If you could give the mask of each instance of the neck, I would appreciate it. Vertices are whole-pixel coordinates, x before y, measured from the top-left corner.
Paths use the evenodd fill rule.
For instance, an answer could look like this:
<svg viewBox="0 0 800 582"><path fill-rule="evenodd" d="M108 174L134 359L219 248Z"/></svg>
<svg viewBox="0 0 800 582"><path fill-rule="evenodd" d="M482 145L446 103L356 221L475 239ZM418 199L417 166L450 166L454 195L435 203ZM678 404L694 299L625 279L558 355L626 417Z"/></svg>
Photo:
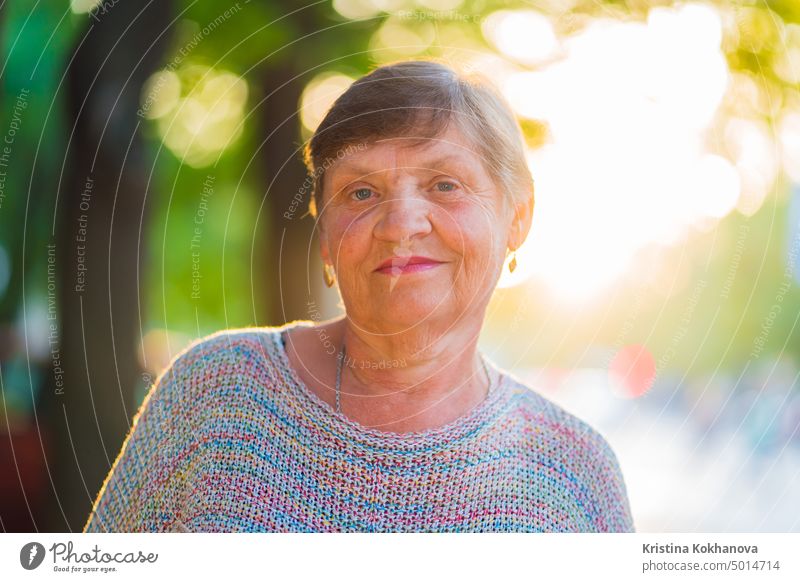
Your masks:
<svg viewBox="0 0 800 582"><path fill-rule="evenodd" d="M467 413L486 397L489 384L477 347L480 325L453 325L444 333L420 326L399 334L378 334L365 332L346 317L334 323L337 332L333 334L340 352L343 345L346 351L341 374L341 410L349 417L365 425L394 432L420 431L447 424Z"/></svg>

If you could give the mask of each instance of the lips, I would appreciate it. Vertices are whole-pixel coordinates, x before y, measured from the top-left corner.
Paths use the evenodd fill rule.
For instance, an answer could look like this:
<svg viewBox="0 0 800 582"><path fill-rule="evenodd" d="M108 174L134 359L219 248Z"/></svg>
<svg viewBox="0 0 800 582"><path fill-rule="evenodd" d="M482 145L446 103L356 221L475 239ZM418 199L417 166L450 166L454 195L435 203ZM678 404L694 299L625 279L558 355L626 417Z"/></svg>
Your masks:
<svg viewBox="0 0 800 582"><path fill-rule="evenodd" d="M395 256L385 260L374 271L384 274L397 275L423 271L435 268L444 262L423 256L415 256L399 257Z"/></svg>

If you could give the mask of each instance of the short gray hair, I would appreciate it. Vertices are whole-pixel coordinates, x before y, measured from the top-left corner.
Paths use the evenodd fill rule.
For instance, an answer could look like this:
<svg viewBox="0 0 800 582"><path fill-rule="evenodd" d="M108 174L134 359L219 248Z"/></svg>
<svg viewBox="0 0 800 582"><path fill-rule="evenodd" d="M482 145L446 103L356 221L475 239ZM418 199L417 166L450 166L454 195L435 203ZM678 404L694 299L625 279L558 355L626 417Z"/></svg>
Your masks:
<svg viewBox="0 0 800 582"><path fill-rule="evenodd" d="M457 71L451 67L431 59L403 61L381 66L357 80L335 101L305 147L304 154L305 164L313 179L313 191L309 206L310 215L316 217L322 202L325 170L340 152L355 145L370 144L380 139L407 137L423 142L443 133L452 119L482 158L487 170L511 201L520 201L533 196L533 181L525 156L524 141L520 127L507 102L495 87L482 75Z"/></svg>

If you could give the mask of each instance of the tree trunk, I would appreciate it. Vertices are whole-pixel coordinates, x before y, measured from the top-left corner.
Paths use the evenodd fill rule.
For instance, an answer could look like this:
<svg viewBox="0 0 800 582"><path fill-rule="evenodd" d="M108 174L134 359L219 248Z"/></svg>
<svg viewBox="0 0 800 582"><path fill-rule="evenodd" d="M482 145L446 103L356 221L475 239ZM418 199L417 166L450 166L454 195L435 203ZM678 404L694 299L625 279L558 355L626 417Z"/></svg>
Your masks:
<svg viewBox="0 0 800 582"><path fill-rule="evenodd" d="M147 209L149 161L139 134L140 119L137 115L142 84L161 64L174 10L171 0L148 3L122 2L106 5L88 18L89 30L78 39L67 75L66 91L68 131L74 131L68 149L66 171L58 202L57 262L60 269L58 303L64 388L52 394L48 407L54 433L53 456L49 461L54 481L50 531L81 531L102 483L118 453L139 403L134 394L142 378L137 356L142 321L141 262L147 231Z"/></svg>
<svg viewBox="0 0 800 582"><path fill-rule="evenodd" d="M300 193L307 175L302 161L300 122L298 112L301 94L308 79L305 75L297 77L298 71L292 62L274 62L264 76L264 95L274 92L261 106L264 142L261 147L264 181L267 186L265 209L266 216L262 216L261 225L266 229L265 244L261 245L263 256L253 258L264 270L254 268L254 272L260 272L264 287L265 320L267 325L275 325L296 319L316 319L322 293L322 266L316 242L311 241L314 219L306 215L310 192ZM329 311L330 307L326 304L322 311Z"/></svg>

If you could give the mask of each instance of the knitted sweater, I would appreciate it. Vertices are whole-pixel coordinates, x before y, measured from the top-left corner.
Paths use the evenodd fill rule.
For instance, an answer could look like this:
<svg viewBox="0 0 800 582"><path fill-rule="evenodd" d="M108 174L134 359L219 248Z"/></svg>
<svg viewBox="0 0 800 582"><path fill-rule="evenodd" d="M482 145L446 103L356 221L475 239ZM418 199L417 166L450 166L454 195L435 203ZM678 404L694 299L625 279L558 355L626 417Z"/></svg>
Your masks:
<svg viewBox="0 0 800 582"><path fill-rule="evenodd" d="M394 433L368 428L337 412L302 383L288 358L280 332L292 325L312 325L298 321L284 326L223 331L198 341L176 357L152 387L136 415L127 438L96 499L84 532L154 532L177 531L216 532L407 532L627 532L634 531L625 484L613 450L597 431L486 360L499 377L489 395L468 413L444 426L420 432Z"/></svg>

